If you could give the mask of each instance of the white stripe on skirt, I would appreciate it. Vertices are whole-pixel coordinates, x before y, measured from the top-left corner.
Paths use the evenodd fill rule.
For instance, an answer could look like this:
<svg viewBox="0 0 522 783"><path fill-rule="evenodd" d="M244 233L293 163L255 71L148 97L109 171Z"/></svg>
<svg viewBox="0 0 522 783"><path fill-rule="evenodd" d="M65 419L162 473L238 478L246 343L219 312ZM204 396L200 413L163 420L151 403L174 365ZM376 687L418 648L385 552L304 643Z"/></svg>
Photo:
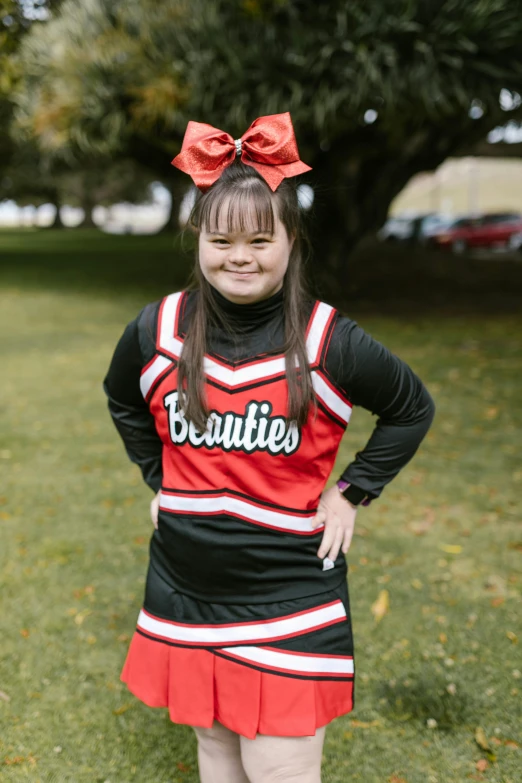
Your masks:
<svg viewBox="0 0 522 783"><path fill-rule="evenodd" d="M232 625L199 625L181 624L158 619L141 610L138 619L137 628L173 641L214 645L218 645L254 641L268 641L300 634L341 620L347 616L342 601L338 600L330 604L295 615L258 623L236 623Z"/></svg>

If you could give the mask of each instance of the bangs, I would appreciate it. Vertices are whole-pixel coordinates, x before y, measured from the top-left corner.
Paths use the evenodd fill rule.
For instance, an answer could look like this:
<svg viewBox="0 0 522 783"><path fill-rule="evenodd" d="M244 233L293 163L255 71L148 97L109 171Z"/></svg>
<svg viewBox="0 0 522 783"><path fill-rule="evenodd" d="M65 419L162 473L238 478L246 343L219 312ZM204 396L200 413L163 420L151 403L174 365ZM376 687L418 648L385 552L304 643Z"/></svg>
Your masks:
<svg viewBox="0 0 522 783"><path fill-rule="evenodd" d="M253 177L232 188L218 188L210 190L200 203L199 208L195 211L193 223L196 228L207 232L242 233L266 233L273 235L275 231L276 216L274 209L274 200L265 184Z"/></svg>

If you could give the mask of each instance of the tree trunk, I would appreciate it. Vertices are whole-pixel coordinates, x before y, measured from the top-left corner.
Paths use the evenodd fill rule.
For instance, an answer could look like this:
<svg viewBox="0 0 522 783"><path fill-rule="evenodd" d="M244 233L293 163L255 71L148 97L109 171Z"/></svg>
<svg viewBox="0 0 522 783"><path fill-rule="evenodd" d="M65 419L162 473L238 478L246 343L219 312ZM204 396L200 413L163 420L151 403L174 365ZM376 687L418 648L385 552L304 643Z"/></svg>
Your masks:
<svg viewBox="0 0 522 783"><path fill-rule="evenodd" d="M53 222L48 227L49 229L60 230L65 228L65 227L61 218L60 210L62 206L58 200L55 204L56 212Z"/></svg>
<svg viewBox="0 0 522 783"><path fill-rule="evenodd" d="M158 235L165 234L171 235L177 233L180 229L178 219L182 196L183 194L183 186L177 178L175 179L163 179L162 183L169 191L171 198L171 202L168 219L164 226L157 232Z"/></svg>
<svg viewBox="0 0 522 783"><path fill-rule="evenodd" d="M321 152L309 162L313 169L306 179L315 189L315 198L312 210L310 234L313 248L310 276L318 296L328 296L332 302L341 302L350 295L351 283L350 255L362 238L382 226L387 216L390 204L415 174L422 171L433 171L447 158L458 152L464 142L469 143L484 137L488 125L475 124L471 135L468 118L463 118L462 126L454 125L450 135L446 127L420 128L394 149L389 146L386 138L375 137L364 144L352 135L335 141L327 152ZM356 154L350 154L350 149L354 149Z"/></svg>
<svg viewBox="0 0 522 783"><path fill-rule="evenodd" d="M92 216L93 210L96 205L90 197L83 197L81 206L84 211L84 218L82 222L78 225L78 228L90 228L98 229L98 227L94 221Z"/></svg>

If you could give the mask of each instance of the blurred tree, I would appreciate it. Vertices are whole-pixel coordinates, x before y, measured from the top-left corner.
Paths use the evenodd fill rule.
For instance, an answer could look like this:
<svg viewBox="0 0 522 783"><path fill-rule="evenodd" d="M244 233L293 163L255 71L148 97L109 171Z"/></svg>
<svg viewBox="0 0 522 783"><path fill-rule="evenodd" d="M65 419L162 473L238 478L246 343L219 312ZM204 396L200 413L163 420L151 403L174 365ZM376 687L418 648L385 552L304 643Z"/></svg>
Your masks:
<svg viewBox="0 0 522 783"><path fill-rule="evenodd" d="M138 164L149 169L153 179L161 181L170 191L172 206L167 228L174 227L181 198L187 187L185 179L171 165L173 140L182 135L184 119L176 110L183 98L176 74L177 62L167 63L163 52L159 61L147 54L150 40L158 35L155 26L175 23L180 13L163 9L161 14L152 14L145 19L139 3L113 3L88 0L80 7L72 0L65 0L63 13L27 41L22 50L24 77L23 87L16 92L17 121L13 131L27 140L37 139L41 151L48 161L61 162L72 168L103 164L131 158Z"/></svg>
<svg viewBox="0 0 522 783"><path fill-rule="evenodd" d="M51 203L56 206L56 214L51 228L63 227L60 215L60 207L65 204L84 209L84 219L78 227L89 228L97 227L93 219L93 208L98 205L109 207L120 202L139 204L149 200L151 196L150 187L153 179L149 169L138 164L133 159L110 161L104 166L100 165L87 168L76 167L72 170L59 162L54 164L51 173L35 153L34 146L28 142L17 149L10 166L5 169L2 186L3 197L13 199L21 206Z"/></svg>
<svg viewBox="0 0 522 783"><path fill-rule="evenodd" d="M13 107L12 96L16 90L20 79L20 65L17 54L22 41L33 25L48 21L61 4L61 0L0 0L0 200L14 197L15 191L19 198L27 195L26 187L30 186L32 193L32 203L42 203L47 202L58 204L59 197L54 178L47 174L41 160L41 155L34 141L20 143L18 134L9 132L12 120ZM61 224L59 209L57 207L55 223L58 228Z"/></svg>
<svg viewBox="0 0 522 783"><path fill-rule="evenodd" d="M317 270L331 285L350 281L346 259L358 238L382 224L390 202L416 172L435 168L447 157L485 138L506 116L498 101L501 88L514 95L522 91L522 0L332 0L328 3L311 3L304 0L112 0L87 0L80 6L72 0L65 0L59 16L27 37L22 47L24 86L17 96L17 128L36 137L47 154L78 159L87 154L129 154L152 167L165 182L171 158L178 152L187 120L193 119L217 125L237 138L257 116L289 110L292 114L302 158L314 168L307 178L316 191L312 225ZM171 174L172 188L180 180Z"/></svg>
<svg viewBox="0 0 522 783"><path fill-rule="evenodd" d="M131 159L125 160L121 159L105 167L97 167L66 173L61 176L59 182L59 188L63 202L69 205L81 207L84 211L85 217L82 223L82 227L96 227L92 214L94 207L98 205L109 207L118 202L126 202L135 204L142 203L150 199L151 174L149 169L141 166Z"/></svg>

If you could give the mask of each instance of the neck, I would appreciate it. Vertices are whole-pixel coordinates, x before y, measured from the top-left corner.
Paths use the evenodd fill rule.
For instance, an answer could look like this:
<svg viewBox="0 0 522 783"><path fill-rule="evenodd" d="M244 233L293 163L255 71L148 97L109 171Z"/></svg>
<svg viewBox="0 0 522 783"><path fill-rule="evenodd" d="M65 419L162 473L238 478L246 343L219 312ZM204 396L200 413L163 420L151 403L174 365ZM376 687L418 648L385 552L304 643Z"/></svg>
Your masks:
<svg viewBox="0 0 522 783"><path fill-rule="evenodd" d="M284 287L268 298L248 303L236 303L228 299L209 283L210 294L218 307L225 315L228 320L244 325L259 325L269 320L277 314L283 311L284 299Z"/></svg>

